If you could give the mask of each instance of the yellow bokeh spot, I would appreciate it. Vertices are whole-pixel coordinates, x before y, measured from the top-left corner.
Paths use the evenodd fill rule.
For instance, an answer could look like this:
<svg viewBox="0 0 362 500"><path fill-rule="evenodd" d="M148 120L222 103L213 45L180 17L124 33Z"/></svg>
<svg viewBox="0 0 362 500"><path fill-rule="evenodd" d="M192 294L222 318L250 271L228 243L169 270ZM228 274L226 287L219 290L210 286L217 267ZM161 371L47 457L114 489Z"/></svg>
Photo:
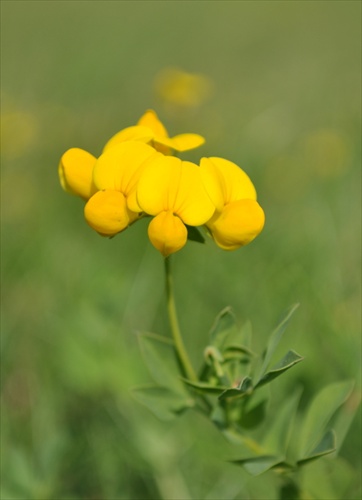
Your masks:
<svg viewBox="0 0 362 500"><path fill-rule="evenodd" d="M37 142L39 134L39 125L34 115L24 111L17 110L13 111L5 112L1 114L1 133L2 137L1 146L1 151L3 155L9 158L17 158L27 153Z"/></svg>
<svg viewBox="0 0 362 500"><path fill-rule="evenodd" d="M322 179L337 177L345 172L349 165L351 154L349 142L345 136L333 130L324 129L316 131L305 138L304 149L304 159L305 163L310 170Z"/></svg>
<svg viewBox="0 0 362 500"><path fill-rule="evenodd" d="M190 73L177 68L166 68L157 74L154 85L157 96L162 99L165 103L175 105L181 107L197 107L210 97L213 91L213 86L212 82L209 78L202 74Z"/></svg>

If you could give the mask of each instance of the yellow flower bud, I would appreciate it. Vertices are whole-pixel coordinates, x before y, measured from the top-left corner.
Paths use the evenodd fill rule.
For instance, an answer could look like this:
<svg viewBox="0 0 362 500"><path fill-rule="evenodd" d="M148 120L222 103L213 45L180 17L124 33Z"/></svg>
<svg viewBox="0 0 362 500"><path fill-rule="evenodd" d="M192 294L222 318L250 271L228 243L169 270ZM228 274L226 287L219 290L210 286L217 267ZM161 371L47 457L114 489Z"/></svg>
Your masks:
<svg viewBox="0 0 362 500"><path fill-rule="evenodd" d="M179 217L175 215L170 211L163 211L151 220L148 229L148 235L151 242L162 254L165 257L181 249L187 243L187 229Z"/></svg>
<svg viewBox="0 0 362 500"><path fill-rule="evenodd" d="M234 250L251 242L263 229L265 221L265 216L263 211L259 204L254 200L250 199L244 199L232 202L225 206L221 213L216 214L206 225L212 233L214 239L218 246L225 250Z"/></svg>
<svg viewBox="0 0 362 500"><path fill-rule="evenodd" d="M72 148L64 153L60 161L58 170L60 182L64 190L70 193L81 197L86 200L90 198L96 191L92 178L94 166L96 162L96 158L86 151L79 148Z"/></svg>
<svg viewBox="0 0 362 500"><path fill-rule="evenodd" d="M130 211L127 207L125 196L121 192L112 190L102 190L104 191L99 191L90 198L85 206L84 211L85 218L88 224L97 232L104 236L112 236L122 231L138 218L138 214Z"/></svg>

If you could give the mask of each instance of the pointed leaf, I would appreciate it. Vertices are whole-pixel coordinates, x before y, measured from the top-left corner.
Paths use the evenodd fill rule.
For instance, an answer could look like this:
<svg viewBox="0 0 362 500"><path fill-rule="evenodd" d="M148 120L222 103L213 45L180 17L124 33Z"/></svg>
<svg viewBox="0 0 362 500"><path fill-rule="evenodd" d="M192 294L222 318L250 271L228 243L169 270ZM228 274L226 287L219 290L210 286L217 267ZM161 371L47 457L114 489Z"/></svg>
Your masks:
<svg viewBox="0 0 362 500"><path fill-rule="evenodd" d="M283 457L278 457L274 455L259 455L261 456L252 457L236 460L232 460L231 463L238 465L242 465L250 474L255 476L263 473L272 468L284 463Z"/></svg>
<svg viewBox="0 0 362 500"><path fill-rule="evenodd" d="M194 226L192 226L186 225L187 229L187 238L188 240L200 243L205 243L205 239L198 228Z"/></svg>
<svg viewBox="0 0 362 500"><path fill-rule="evenodd" d="M185 398L182 394L174 392L168 388L154 385L145 386L136 388L132 390L134 398L144 405L156 415L159 419L168 421L173 419L180 413L193 406L193 402L192 398Z"/></svg>
<svg viewBox="0 0 362 500"><path fill-rule="evenodd" d="M239 332L240 342L240 344L246 348L249 352L253 352L251 351L252 339L252 325L250 321L248 319L242 326Z"/></svg>
<svg viewBox="0 0 362 500"><path fill-rule="evenodd" d="M330 453L334 452L336 448L336 442L335 433L333 430L329 430L323 437L321 441L318 444L313 450L313 451L302 459L297 461L297 465L303 465L311 461Z"/></svg>
<svg viewBox="0 0 362 500"><path fill-rule="evenodd" d="M361 402L361 395L357 390L353 390L351 394L347 399L338 413L336 419L333 423L333 427L336 433L337 439L337 453L340 450L345 438L354 419L357 411Z"/></svg>
<svg viewBox="0 0 362 500"><path fill-rule="evenodd" d="M304 359L304 358L294 351L290 350L278 363L259 380L255 387L255 389L265 384L270 382L290 368Z"/></svg>
<svg viewBox="0 0 362 500"><path fill-rule="evenodd" d="M312 467L306 467L303 471L303 490L308 491L310 498L317 499L339 500L343 499L361 499L362 497L354 487L360 485L360 475L356 473L355 463L347 462L345 459L338 458L331 460L315 460ZM354 495L352 492L355 490Z"/></svg>
<svg viewBox="0 0 362 500"><path fill-rule="evenodd" d="M226 339L231 331L236 327L235 322L235 317L232 311L231 307L227 307L221 311L216 318L214 323L211 329L210 334L211 344L221 350L224 345Z"/></svg>
<svg viewBox="0 0 362 500"><path fill-rule="evenodd" d="M272 333L269 339L267 347L265 352L264 357L263 363L257 380L260 380L265 374L270 362L273 355L279 343L290 320L295 311L299 306L299 304L296 304L288 309L284 317L277 326Z"/></svg>
<svg viewBox="0 0 362 500"><path fill-rule="evenodd" d="M268 426L267 432L263 439L263 447L272 453L281 454L286 454L287 449L297 409L302 391L299 389L294 392L290 397L286 399L282 407L277 411L273 421Z"/></svg>
<svg viewBox="0 0 362 500"><path fill-rule="evenodd" d="M300 433L300 447L299 458L300 460L309 455L316 445L327 424L336 411L343 403L347 399L351 392L353 387L353 382L347 381L330 384L321 390L314 398L309 408Z"/></svg>
<svg viewBox="0 0 362 500"><path fill-rule="evenodd" d="M254 406L249 409L248 406L250 405L246 405L244 410L239 421L239 424L242 428L251 429L256 427L262 423L266 415L266 410L267 400L264 399L260 401Z"/></svg>
<svg viewBox="0 0 362 500"><path fill-rule="evenodd" d="M220 394L219 399L220 400L224 400L231 397L242 397L251 393L252 389L252 382L250 378L251 377L245 377L239 385L238 387L234 388L229 388Z"/></svg>
<svg viewBox="0 0 362 500"><path fill-rule="evenodd" d="M189 380L182 377L180 377L180 381L181 380L186 384L202 393L207 394L219 394L227 389L226 387L222 386L217 386L203 382L194 382Z"/></svg>
<svg viewBox="0 0 362 500"><path fill-rule="evenodd" d="M246 359L249 361L251 357L255 356L255 355L248 347L241 345L228 345L224 350L224 354L223 352L224 359Z"/></svg>
<svg viewBox="0 0 362 500"><path fill-rule="evenodd" d="M169 339L152 333L144 332L138 334L139 345L146 364L155 382L161 385L176 389L181 392L183 391L183 386L180 382L179 377L179 368L177 363L176 354L173 342Z"/></svg>

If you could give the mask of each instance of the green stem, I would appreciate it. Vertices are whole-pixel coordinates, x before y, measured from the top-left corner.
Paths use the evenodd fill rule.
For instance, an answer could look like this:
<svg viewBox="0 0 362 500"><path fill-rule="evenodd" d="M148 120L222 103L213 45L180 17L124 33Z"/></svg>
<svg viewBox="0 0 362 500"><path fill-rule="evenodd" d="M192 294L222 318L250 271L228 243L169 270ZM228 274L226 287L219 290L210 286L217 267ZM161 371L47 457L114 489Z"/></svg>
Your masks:
<svg viewBox="0 0 362 500"><path fill-rule="evenodd" d="M170 325L173 339L175 344L176 352L184 372L187 377L190 381L197 382L198 380L197 376L193 368L189 358L184 344L179 326L176 309L172 274L171 269L170 257L164 258L165 264L166 286L167 306Z"/></svg>

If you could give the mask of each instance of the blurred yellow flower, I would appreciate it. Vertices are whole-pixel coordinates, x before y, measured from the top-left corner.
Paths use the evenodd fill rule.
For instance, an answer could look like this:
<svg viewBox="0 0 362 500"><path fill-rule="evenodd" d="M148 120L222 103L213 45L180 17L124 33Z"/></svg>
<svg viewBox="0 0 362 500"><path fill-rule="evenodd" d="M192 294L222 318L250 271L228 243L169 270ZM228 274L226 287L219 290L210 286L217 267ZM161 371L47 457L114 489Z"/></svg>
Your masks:
<svg viewBox="0 0 362 500"><path fill-rule="evenodd" d="M202 145L206 141L203 137L197 134L180 134L173 137L169 137L167 130L159 119L156 113L152 110L147 110L138 122L137 125L125 128L113 136L106 144L104 148L104 152L115 145L128 140L135 140L149 144L159 151L165 154L170 154L174 151L182 152L196 148Z"/></svg>
<svg viewBox="0 0 362 500"><path fill-rule="evenodd" d="M148 234L152 244L166 257L182 248L187 243L187 229L185 225L196 226L202 225L212 217L215 207L205 190L202 181L199 167L193 163L173 157L161 156L151 163L143 171L137 185L137 200L140 207L145 213L154 216L149 225Z"/></svg>
<svg viewBox="0 0 362 500"><path fill-rule="evenodd" d="M8 158L16 158L27 154L37 143L39 139L39 124L35 115L17 108L1 113L1 133L2 137L1 146L1 150L3 155Z"/></svg>
<svg viewBox="0 0 362 500"><path fill-rule="evenodd" d="M215 206L216 210L212 217L205 223L211 233L214 240L218 246L225 250L234 250L249 243L260 233L263 228L265 220L264 212L256 200L256 191L250 179L245 172L232 162L225 159L212 157L213 158L202 158L200 165L200 171L206 190Z"/></svg>
<svg viewBox="0 0 362 500"><path fill-rule="evenodd" d="M92 180L97 191L88 201L84 209L85 218L88 224L101 235L112 236L122 231L139 218L142 211L136 201L136 187L143 170L150 160L160 156L151 146L137 141L127 141L116 145L103 153L95 163L92 175Z"/></svg>
<svg viewBox="0 0 362 500"><path fill-rule="evenodd" d="M335 178L345 173L350 165L351 155L350 145L348 139L340 132L336 130L322 129L313 132L308 135L304 142L304 161L308 166L312 173L316 173L321 179Z"/></svg>
<svg viewBox="0 0 362 500"><path fill-rule="evenodd" d="M165 103L175 105L181 107L196 107L209 98L212 92L212 83L210 79L205 76L200 74L190 73L177 68L166 68L159 73L155 79L155 90L157 94Z"/></svg>

